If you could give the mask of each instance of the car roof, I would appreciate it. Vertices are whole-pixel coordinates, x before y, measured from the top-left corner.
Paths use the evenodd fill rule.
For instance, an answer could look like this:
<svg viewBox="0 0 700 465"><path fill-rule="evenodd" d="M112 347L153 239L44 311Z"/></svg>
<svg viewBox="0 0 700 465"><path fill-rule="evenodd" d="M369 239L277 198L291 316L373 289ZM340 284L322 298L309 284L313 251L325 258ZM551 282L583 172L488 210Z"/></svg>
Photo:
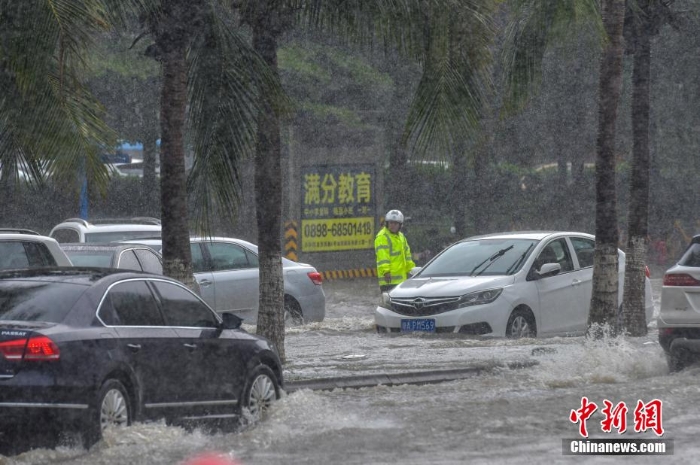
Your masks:
<svg viewBox="0 0 700 465"><path fill-rule="evenodd" d="M54 243L58 244L55 239L47 236L31 234L17 233L2 233L0 236L0 241L14 241L16 240L37 242L48 243Z"/></svg>
<svg viewBox="0 0 700 465"><path fill-rule="evenodd" d="M20 228L0 228L0 234L13 234L34 235L36 236L41 235L37 232L29 229Z"/></svg>
<svg viewBox="0 0 700 465"><path fill-rule="evenodd" d="M520 239L527 239L540 241L548 237L553 236L569 235L586 237L592 239L595 237L590 234L582 232L564 231L510 231L508 232L501 232L475 236L469 237L463 240L466 241L481 239L511 239L515 238Z"/></svg>
<svg viewBox="0 0 700 465"><path fill-rule="evenodd" d="M102 231L107 232L130 231L161 231L160 219L148 217L134 217L132 218L98 219L89 221L81 218L70 218L53 227L52 232L58 228L68 228L79 229L85 231Z"/></svg>
<svg viewBox="0 0 700 465"><path fill-rule="evenodd" d="M247 241L240 239L228 237L212 236L213 237L195 236L190 236L190 242L212 242L216 241L225 242L231 242L246 246L255 250L257 250L257 245ZM152 238L150 239L133 239L118 241L118 243L127 244L131 244L158 245L162 244L162 238Z"/></svg>
<svg viewBox="0 0 700 465"><path fill-rule="evenodd" d="M69 282L73 284L78 284L91 285L103 280L109 283L123 279L136 278L155 278L167 280L181 284L180 282L166 276L143 272L110 268L85 267L67 266L65 267L57 267L13 270L5 271L0 271L0 281L5 280L14 280L19 279L36 281Z"/></svg>
<svg viewBox="0 0 700 465"><path fill-rule="evenodd" d="M140 243L125 243L114 242L110 243L65 243L59 244L62 249L71 251L86 250L98 250L102 251L107 250L116 251L128 249L139 248L154 250L146 244Z"/></svg>

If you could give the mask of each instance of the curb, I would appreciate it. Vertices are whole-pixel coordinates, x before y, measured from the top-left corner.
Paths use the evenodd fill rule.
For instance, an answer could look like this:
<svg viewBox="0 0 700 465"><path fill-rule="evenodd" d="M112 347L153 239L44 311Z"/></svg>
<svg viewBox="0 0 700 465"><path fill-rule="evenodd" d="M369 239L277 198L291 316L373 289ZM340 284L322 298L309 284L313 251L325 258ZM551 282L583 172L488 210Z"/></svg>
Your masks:
<svg viewBox="0 0 700 465"><path fill-rule="evenodd" d="M514 362L503 364L477 365L460 369L442 370L436 370L388 374L364 375L356 376L323 378L289 381L285 382L284 389L288 394L301 389L320 390L347 389L355 389L380 386L391 386L409 384L432 384L463 379L478 375L482 373L491 371L495 368L503 368L516 369L532 367L540 363L536 361L526 361L524 362Z"/></svg>

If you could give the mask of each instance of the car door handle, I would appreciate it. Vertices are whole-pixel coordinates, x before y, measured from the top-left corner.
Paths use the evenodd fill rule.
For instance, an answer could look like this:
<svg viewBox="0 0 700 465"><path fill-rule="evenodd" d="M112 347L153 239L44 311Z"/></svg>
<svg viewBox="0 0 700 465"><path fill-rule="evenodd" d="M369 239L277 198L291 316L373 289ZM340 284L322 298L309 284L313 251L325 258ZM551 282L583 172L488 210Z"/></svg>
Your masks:
<svg viewBox="0 0 700 465"><path fill-rule="evenodd" d="M127 344L127 347L133 352L137 352L141 350L141 345L139 344Z"/></svg>
<svg viewBox="0 0 700 465"><path fill-rule="evenodd" d="M212 281L205 279L201 279L203 280L198 281L198 284L203 287L207 287L211 285L212 283Z"/></svg>
<svg viewBox="0 0 700 465"><path fill-rule="evenodd" d="M184 343L183 345L191 351L193 351L197 348L197 344L192 344Z"/></svg>
<svg viewBox="0 0 700 465"><path fill-rule="evenodd" d="M576 279L574 279L571 284L573 286L577 286L581 284L582 282L580 280Z"/></svg>

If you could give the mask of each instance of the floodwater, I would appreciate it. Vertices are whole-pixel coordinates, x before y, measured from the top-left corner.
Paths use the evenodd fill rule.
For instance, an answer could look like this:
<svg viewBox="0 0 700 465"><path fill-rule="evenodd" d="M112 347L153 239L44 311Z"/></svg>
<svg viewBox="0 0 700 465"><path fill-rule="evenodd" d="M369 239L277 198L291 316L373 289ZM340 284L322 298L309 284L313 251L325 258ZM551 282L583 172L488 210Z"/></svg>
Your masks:
<svg viewBox="0 0 700 465"><path fill-rule="evenodd" d="M0 458L0 464L78 463L83 464L179 464L202 453L217 452L236 464L350 464L567 463L589 462L696 463L700 447L697 438L700 431L700 367L691 367L678 374L669 374L654 327L645 338L588 341L583 338L556 338L536 340L480 340L440 335L377 335L373 328L373 308L380 296L371 280L327 282L324 286L328 297L327 320L286 331L287 380L462 367L478 364L494 367L468 379L437 384L322 391L299 390L282 398L263 421L237 433L190 431L160 423L138 424L130 428L108 432L106 439L88 451L76 446L32 450L14 457ZM654 439L658 435L650 428L640 433L634 432L636 402L662 401L663 440L673 441L674 455L638 457L590 456L585 459L562 455L562 439L579 439L579 425L568 419L571 411L580 408L583 395L600 407L586 423L591 438ZM627 405L627 433L601 431L603 400ZM518 369L503 368L502 364L515 361L537 361L534 367ZM658 310L660 280L653 280L655 304Z"/></svg>

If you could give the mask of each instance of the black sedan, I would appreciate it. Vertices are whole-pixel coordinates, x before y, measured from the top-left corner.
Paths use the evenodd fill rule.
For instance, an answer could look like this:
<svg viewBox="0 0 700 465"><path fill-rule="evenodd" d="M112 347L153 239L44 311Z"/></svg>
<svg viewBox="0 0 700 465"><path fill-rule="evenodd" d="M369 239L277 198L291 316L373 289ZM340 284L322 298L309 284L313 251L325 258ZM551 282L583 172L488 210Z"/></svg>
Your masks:
<svg viewBox="0 0 700 465"><path fill-rule="evenodd" d="M273 344L240 328L240 319L232 314L218 315L180 282L162 276L109 269L72 267L0 273L0 439L6 440L30 425L57 433L65 428L80 432L86 447L101 439L102 430L111 425L128 425L134 421L163 418L173 421L236 417L245 409L258 418L280 394L283 384L281 363Z"/></svg>

